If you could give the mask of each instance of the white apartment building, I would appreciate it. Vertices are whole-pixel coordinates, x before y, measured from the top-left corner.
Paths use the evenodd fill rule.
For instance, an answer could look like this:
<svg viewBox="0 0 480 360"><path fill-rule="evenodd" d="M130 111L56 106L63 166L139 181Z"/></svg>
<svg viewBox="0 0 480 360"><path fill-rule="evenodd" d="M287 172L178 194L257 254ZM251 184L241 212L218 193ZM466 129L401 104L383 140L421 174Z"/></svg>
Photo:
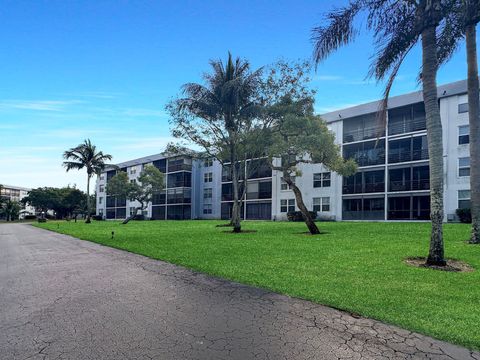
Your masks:
<svg viewBox="0 0 480 360"><path fill-rule="evenodd" d="M303 175L294 179L302 191L306 206L321 218L337 220L429 220L429 177L428 154L425 125L425 113L421 91L389 98L387 124L380 124L376 113L380 105L379 101L339 110L321 115L333 132L345 158L354 158L360 166L356 175L344 178L320 165L302 165L300 169ZM132 181L138 176L145 164L153 164L166 174L166 189L155 198L146 211L145 216L156 219L208 219L229 218L232 204L232 190L228 167L223 167L216 161L161 153L154 155L117 164L120 169L127 172ZM454 221L456 208L469 207L469 141L467 91L466 80L453 83L439 86L438 91L443 130L445 169L445 221ZM248 175L246 196L243 202L242 212L244 219L260 219L285 220L287 212L297 210L294 194L282 180L281 172L271 170L264 159L254 159L258 163L253 174ZM106 182L117 172L111 169L100 176L97 182L97 213L108 219L124 219L135 207L135 203L105 195Z"/></svg>

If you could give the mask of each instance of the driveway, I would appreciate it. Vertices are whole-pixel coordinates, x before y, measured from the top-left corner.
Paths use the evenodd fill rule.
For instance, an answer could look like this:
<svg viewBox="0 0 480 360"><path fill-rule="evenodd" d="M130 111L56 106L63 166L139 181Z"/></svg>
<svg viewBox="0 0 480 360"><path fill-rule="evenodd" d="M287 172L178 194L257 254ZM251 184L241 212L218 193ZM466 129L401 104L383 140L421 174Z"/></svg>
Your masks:
<svg viewBox="0 0 480 360"><path fill-rule="evenodd" d="M323 306L197 273L177 266L39 229L23 224L2 224L0 228L0 359L276 359L384 359L389 358L480 359L480 354L372 320L357 317Z"/></svg>

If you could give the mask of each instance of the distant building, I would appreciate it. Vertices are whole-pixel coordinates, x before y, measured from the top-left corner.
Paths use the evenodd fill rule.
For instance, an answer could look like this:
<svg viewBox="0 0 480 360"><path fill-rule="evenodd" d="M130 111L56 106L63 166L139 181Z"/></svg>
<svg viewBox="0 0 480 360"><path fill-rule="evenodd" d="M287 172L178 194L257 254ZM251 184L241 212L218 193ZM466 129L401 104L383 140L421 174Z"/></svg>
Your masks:
<svg viewBox="0 0 480 360"><path fill-rule="evenodd" d="M379 124L377 113L380 101L363 104L321 115L336 136L336 141L341 148L344 158L354 158L359 166L358 173L349 177L344 177L329 171L319 164L305 164L298 166L303 174L295 179L302 191L307 208L316 212L319 217L340 220L428 220L430 212L429 169L425 110L421 91L389 98L387 119L385 124ZM232 185L227 166L223 167L216 161L195 159L188 155L171 157L166 154L154 155L117 164L120 169L127 172L132 182L138 176L145 164L152 164L166 174L166 189L156 197L145 212L146 216L156 219L226 219L230 217L232 205ZM470 190L469 177L470 171L467 84L464 80L438 87L438 93L443 131L445 221L455 220L455 209L470 207ZM242 208L243 219L266 219L285 220L287 212L297 210L294 194L283 180L280 172L271 170L265 160L255 159L259 163L254 174L247 179L247 189ZM97 181L97 213L109 219L123 219L135 209L136 204L123 199L107 196L105 192L106 183L117 171L110 169L102 174Z"/></svg>
<svg viewBox="0 0 480 360"><path fill-rule="evenodd" d="M9 200L19 202L22 208L20 212L20 220L26 215L35 215L35 208L29 205L25 205L20 201L25 197L26 197L31 189L17 186L7 185L2 184L2 187L0 191L0 196L9 199Z"/></svg>

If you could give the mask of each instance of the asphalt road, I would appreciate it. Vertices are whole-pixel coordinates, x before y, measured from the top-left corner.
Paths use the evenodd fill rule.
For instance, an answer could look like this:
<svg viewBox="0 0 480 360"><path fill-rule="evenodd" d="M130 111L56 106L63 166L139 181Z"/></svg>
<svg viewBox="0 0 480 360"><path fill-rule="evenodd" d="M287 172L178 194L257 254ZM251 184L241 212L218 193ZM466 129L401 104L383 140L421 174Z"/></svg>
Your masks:
<svg viewBox="0 0 480 360"><path fill-rule="evenodd" d="M372 320L357 317L326 307L196 273L180 267L21 224L1 224L0 229L0 359L242 359L384 359L389 358L480 359L480 354Z"/></svg>

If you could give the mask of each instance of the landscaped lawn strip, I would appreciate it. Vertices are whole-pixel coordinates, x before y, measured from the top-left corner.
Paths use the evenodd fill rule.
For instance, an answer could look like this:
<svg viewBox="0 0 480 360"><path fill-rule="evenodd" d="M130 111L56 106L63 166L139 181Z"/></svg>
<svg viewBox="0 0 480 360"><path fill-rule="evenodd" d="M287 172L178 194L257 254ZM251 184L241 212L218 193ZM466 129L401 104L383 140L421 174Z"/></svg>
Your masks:
<svg viewBox="0 0 480 360"><path fill-rule="evenodd" d="M446 224L444 229L446 256L470 263L476 270L472 272L456 273L407 266L403 261L405 257L426 256L428 249L430 223L376 223L340 222L318 223L323 234L316 236L305 235L305 224L284 222L244 222L242 228L258 232L239 234L226 233L229 228L215 226L219 221L135 221L125 225L110 221L95 221L90 224L67 222L50 222L36 226L188 267L195 270L346 310L397 325L401 327L472 348L480 349L480 246L470 245L465 242L469 235L469 226L462 224ZM116 236L111 239L112 230Z"/></svg>

